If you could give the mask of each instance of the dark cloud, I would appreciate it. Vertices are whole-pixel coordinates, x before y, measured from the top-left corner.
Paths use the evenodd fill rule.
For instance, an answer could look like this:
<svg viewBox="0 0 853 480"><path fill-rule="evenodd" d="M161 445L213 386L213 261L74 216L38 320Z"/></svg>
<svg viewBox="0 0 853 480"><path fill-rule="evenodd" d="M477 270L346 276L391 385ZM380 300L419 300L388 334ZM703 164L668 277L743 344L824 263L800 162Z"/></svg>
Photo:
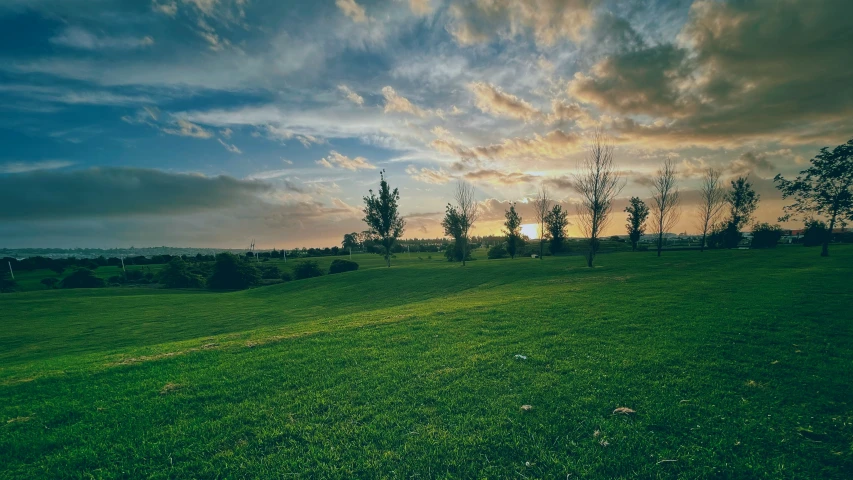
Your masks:
<svg viewBox="0 0 853 480"><path fill-rule="evenodd" d="M171 215L202 211L260 202L258 195L270 192L272 187L263 182L237 179L226 176L208 177L192 174L179 174L147 169L109 167L66 172L56 171L40 171L22 174L0 176L0 204L6 206L0 210L0 219L11 220L54 219L148 215Z"/></svg>

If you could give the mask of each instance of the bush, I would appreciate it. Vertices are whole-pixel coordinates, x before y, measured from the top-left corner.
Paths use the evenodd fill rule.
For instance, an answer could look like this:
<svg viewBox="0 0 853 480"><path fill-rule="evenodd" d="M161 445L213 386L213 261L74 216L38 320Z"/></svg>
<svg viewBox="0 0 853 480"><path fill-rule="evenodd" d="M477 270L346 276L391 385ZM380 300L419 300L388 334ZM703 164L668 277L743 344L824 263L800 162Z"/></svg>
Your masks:
<svg viewBox="0 0 853 480"><path fill-rule="evenodd" d="M822 221L815 219L808 219L805 224L805 227L803 240L803 244L808 247L813 246L821 246L830 236L830 235L827 225Z"/></svg>
<svg viewBox="0 0 853 480"><path fill-rule="evenodd" d="M293 280L293 278L290 272L283 272L281 276L281 280L284 282L289 282Z"/></svg>
<svg viewBox="0 0 853 480"><path fill-rule="evenodd" d="M59 285L63 288L101 288L105 286L105 281L95 275L93 271L87 268L77 268L70 274L63 279Z"/></svg>
<svg viewBox="0 0 853 480"><path fill-rule="evenodd" d="M17 287L17 284L15 280L11 278L10 274L6 272L0 272L0 293L10 293L15 291Z"/></svg>
<svg viewBox="0 0 853 480"><path fill-rule="evenodd" d="M257 268L245 260L227 252L217 254L212 273L207 282L209 288L216 290L231 290L244 289L257 284L260 280L260 274Z"/></svg>
<svg viewBox="0 0 853 480"><path fill-rule="evenodd" d="M751 248L775 248L782 235L782 228L778 225L772 225L768 223L761 223L753 226L753 237L751 245Z"/></svg>
<svg viewBox="0 0 853 480"><path fill-rule="evenodd" d="M487 256L488 259L496 259L505 258L509 256L509 254L505 248L504 244L497 244L489 249Z"/></svg>
<svg viewBox="0 0 853 480"><path fill-rule="evenodd" d="M167 288L200 288L204 286L204 281L202 277L189 271L188 265L179 257L175 257L158 273L159 281Z"/></svg>
<svg viewBox="0 0 853 480"><path fill-rule="evenodd" d="M357 263L349 260L336 259L330 264L329 274L334 274L358 270L359 266Z"/></svg>
<svg viewBox="0 0 853 480"><path fill-rule="evenodd" d="M280 270L277 266L273 265L266 265L261 268L261 278L266 279L276 279L281 278L282 274Z"/></svg>
<svg viewBox="0 0 853 480"><path fill-rule="evenodd" d="M57 288L57 286L59 283L59 279L54 277L49 277L41 280L40 283L51 289Z"/></svg>
<svg viewBox="0 0 853 480"><path fill-rule="evenodd" d="M294 275L296 280L307 279L307 278L318 277L323 275L323 273L316 261L305 261L297 264L297 265L294 269Z"/></svg>

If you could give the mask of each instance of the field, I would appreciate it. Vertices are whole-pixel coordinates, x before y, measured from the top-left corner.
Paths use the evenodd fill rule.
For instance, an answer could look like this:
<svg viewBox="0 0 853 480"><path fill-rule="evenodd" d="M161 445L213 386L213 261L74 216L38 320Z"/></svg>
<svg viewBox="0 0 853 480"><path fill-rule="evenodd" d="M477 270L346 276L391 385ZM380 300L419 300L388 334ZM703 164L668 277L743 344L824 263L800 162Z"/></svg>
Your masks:
<svg viewBox="0 0 853 480"><path fill-rule="evenodd" d="M620 253L599 256L596 269L587 269L581 256L472 261L467 267L401 254L392 269L379 268L380 257L358 258L360 271L228 293L132 288L33 291L0 296L0 478L840 478L853 478L853 246L834 247L830 259L807 247L704 252ZM636 413L613 413L622 406Z"/></svg>

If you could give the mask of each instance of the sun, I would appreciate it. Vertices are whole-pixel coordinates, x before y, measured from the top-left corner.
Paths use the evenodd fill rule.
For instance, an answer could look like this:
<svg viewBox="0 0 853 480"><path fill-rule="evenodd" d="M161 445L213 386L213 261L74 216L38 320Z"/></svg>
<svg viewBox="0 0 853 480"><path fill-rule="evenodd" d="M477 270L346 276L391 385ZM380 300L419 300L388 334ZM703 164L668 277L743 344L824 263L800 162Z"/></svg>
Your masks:
<svg viewBox="0 0 853 480"><path fill-rule="evenodd" d="M538 224L522 224L521 229L521 234L526 236L531 239L536 239L539 237L538 232Z"/></svg>

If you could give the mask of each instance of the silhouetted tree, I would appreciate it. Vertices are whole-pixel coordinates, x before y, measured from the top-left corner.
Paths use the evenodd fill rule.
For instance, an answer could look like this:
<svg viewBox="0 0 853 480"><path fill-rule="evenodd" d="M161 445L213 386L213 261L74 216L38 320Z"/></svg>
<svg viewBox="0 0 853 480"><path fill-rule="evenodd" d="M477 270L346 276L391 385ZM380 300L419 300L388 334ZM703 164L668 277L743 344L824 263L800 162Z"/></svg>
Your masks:
<svg viewBox="0 0 853 480"><path fill-rule="evenodd" d="M468 252L469 233L478 217L478 205L474 197L475 192L472 185L463 181L457 182L454 198L456 202L456 207L448 204L445 217L441 224L445 230L445 234L452 237L458 248L463 252ZM467 254L461 256L462 266L465 266Z"/></svg>
<svg viewBox="0 0 853 480"><path fill-rule="evenodd" d="M399 193L396 187L392 192L384 176L384 169L380 174L381 179L378 197L371 189L369 196L362 197L365 204L363 211L365 216L362 220L368 225L370 237L379 241L383 248L387 266L391 267L391 250L395 242L404 233L405 222L399 214L398 209Z"/></svg>
<svg viewBox="0 0 853 480"><path fill-rule="evenodd" d="M646 227L645 223L649 214L649 210L645 203L638 197L632 197L628 206L624 211L628 213L628 222L626 226L629 237L632 244L632 251L636 251L639 240L645 232Z"/></svg>
<svg viewBox="0 0 853 480"><path fill-rule="evenodd" d="M717 221L724 207L726 195L720 183L721 172L713 168L708 168L704 173L700 189L699 222L702 233L702 239L700 247L700 251L704 251L707 241L707 237L713 227Z"/></svg>
<svg viewBox="0 0 853 480"><path fill-rule="evenodd" d="M803 245L808 247L821 246L828 242L831 237L831 234L828 229L826 223L820 220L808 217L805 222L805 226L803 234Z"/></svg>
<svg viewBox="0 0 853 480"><path fill-rule="evenodd" d="M747 177L741 176L736 179L731 181L731 190L726 193L725 200L729 207L729 216L727 220L724 235L724 246L727 248L736 248L742 238L741 229L751 221L753 213L757 208L760 195L755 192Z"/></svg>
<svg viewBox="0 0 853 480"><path fill-rule="evenodd" d="M216 290L230 290L243 289L257 284L260 280L260 274L257 268L247 261L227 252L216 255L216 261L213 267L212 273L207 282L209 288Z"/></svg>
<svg viewBox="0 0 853 480"><path fill-rule="evenodd" d="M567 217L567 212L563 210L561 206L557 203L552 209L546 217L546 223L547 233L549 240L549 248L552 254L556 254L562 251L566 237L566 229L569 223Z"/></svg>
<svg viewBox="0 0 853 480"><path fill-rule="evenodd" d="M542 259L544 254L544 243L546 232L546 218L551 209L552 201L546 188L543 185L537 193L537 195L533 202L534 211L536 216L539 227L539 258Z"/></svg>
<svg viewBox="0 0 853 480"><path fill-rule="evenodd" d="M100 288L105 286L105 282L103 279L96 276L93 271L87 268L77 268L70 274L63 279L59 285L63 288Z"/></svg>
<svg viewBox="0 0 853 480"><path fill-rule="evenodd" d="M587 257L587 266L592 267L599 243L599 238L608 223L613 201L625 185L620 179L613 162L614 145L602 130L598 129L592 135L586 147L586 154L580 168L580 172L574 175L573 187L581 197L577 209L578 217L582 230L589 239L589 251Z"/></svg>
<svg viewBox="0 0 853 480"><path fill-rule="evenodd" d="M204 281L201 276L190 272L188 264L179 257L175 257L158 273L159 281L167 288L202 288Z"/></svg>
<svg viewBox="0 0 853 480"><path fill-rule="evenodd" d="M768 223L759 223L752 226L752 237L751 248L775 248L782 235L782 228L778 225L772 225Z"/></svg>
<svg viewBox="0 0 853 480"><path fill-rule="evenodd" d="M506 236L506 251L513 259L519 250L523 247L524 243L521 233L522 217L515 211L515 203L512 203L509 210L505 212L504 233Z"/></svg>
<svg viewBox="0 0 853 480"><path fill-rule="evenodd" d="M351 257L353 247L356 248L360 245L359 238L359 234L356 232L352 232L354 233L345 234L343 238L342 245L343 248L349 251Z"/></svg>
<svg viewBox="0 0 853 480"><path fill-rule="evenodd" d="M671 159L667 159L658 170L656 176L653 180L652 190L653 196L652 209L655 231L658 235L657 250L657 256L660 257L663 245L663 236L666 231L672 229L677 222L679 217L678 205L680 195L676 180L677 170L674 163Z"/></svg>
<svg viewBox="0 0 853 480"><path fill-rule="evenodd" d="M791 218L793 214L800 213L820 215L829 219L828 234L825 238L822 247L821 256L829 256L828 248L831 234L837 222L846 227L846 220L853 220L853 138L844 144L836 147L831 151L826 147L822 148L819 154L811 160L811 166L803 171L793 180L787 180L779 174L774 179L784 199L793 198L794 203L784 207L785 214L779 221L785 221Z"/></svg>

